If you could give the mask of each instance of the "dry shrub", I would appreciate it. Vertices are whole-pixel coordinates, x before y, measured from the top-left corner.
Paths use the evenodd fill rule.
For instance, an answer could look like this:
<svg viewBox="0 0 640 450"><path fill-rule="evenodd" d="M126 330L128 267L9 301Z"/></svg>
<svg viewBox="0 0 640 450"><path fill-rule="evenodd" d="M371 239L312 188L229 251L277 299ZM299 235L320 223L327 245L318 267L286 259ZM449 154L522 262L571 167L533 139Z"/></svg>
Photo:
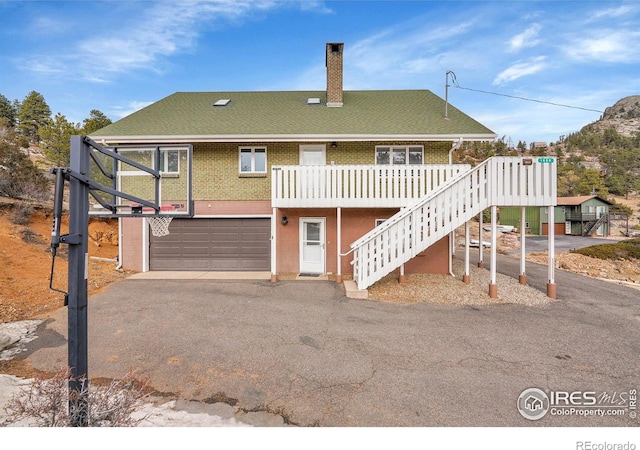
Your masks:
<svg viewBox="0 0 640 450"><path fill-rule="evenodd" d="M34 209L33 206L24 202L19 202L14 208L11 217L12 222L17 225L28 225L32 214Z"/></svg>
<svg viewBox="0 0 640 450"><path fill-rule="evenodd" d="M27 227L19 231L18 233L24 242L29 243L43 244L46 242L42 238L40 234Z"/></svg>
<svg viewBox="0 0 640 450"><path fill-rule="evenodd" d="M69 390L70 370L63 370L49 379L39 377L34 379L12 398L4 409L8 417L3 425L9 425L15 423L21 425L26 424L41 427L64 427L73 426L77 421L70 412L69 404L70 400L77 400L78 396L85 397L87 404L87 425L94 427L133 427L138 425L145 417L134 419L130 415L142 405L142 400L149 395L148 380L137 378L133 372L128 372L122 379L116 380L105 386L92 386L80 393ZM83 380L79 380L83 386L88 386Z"/></svg>

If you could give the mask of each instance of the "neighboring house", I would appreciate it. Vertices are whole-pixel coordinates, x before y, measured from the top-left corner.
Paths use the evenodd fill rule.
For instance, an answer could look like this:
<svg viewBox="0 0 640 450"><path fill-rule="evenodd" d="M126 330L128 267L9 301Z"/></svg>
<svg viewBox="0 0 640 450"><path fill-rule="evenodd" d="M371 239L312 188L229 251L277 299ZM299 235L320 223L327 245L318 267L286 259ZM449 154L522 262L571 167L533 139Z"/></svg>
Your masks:
<svg viewBox="0 0 640 450"><path fill-rule="evenodd" d="M168 270L271 271L273 281L282 273L337 274L337 278L360 269L359 276L375 270L352 265L352 259L371 255L372 264L383 264L386 273L400 267L407 272L449 273L451 253L450 234L454 229L439 228L436 242L429 242L405 259L382 263L380 255L394 243L380 239L365 252L350 245L375 228L382 233L398 221L385 221L456 177L471 166L451 164L451 152L465 141L492 141L497 134L427 90L395 90L343 91L343 43L328 43L326 47L327 91L231 92L177 92L92 134L91 138L104 145L188 143L193 145L193 218L173 219L168 237L147 237L142 220L134 218L121 221L121 254L123 267L135 270ZM359 287L381 277L377 274ZM398 239L396 232L384 239ZM480 211L468 209L466 215ZM448 118L443 117L448 106Z"/></svg>
<svg viewBox="0 0 640 450"><path fill-rule="evenodd" d="M605 199L595 195L590 196L562 197L558 197L558 206L564 207L565 213L565 234L588 236L596 235L601 236L609 236L610 232L609 223L609 208L613 203Z"/></svg>
<svg viewBox="0 0 640 450"><path fill-rule="evenodd" d="M613 204L607 200L591 194L591 196L557 197L557 205L554 209L554 229L556 235L569 235L590 236L594 235L603 236L609 236L609 206ZM525 211L525 232L534 235L548 235L549 221L547 208L535 207L527 207ZM506 207L500 209L500 223L504 225L511 225L521 229L520 208Z"/></svg>

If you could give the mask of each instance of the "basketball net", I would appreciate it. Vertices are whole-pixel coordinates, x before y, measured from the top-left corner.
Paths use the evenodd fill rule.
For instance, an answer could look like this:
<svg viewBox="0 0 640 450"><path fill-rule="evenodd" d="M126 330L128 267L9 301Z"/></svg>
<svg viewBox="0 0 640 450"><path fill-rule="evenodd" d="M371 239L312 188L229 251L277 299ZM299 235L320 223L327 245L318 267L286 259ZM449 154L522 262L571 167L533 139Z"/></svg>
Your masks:
<svg viewBox="0 0 640 450"><path fill-rule="evenodd" d="M167 216L160 215L156 216L146 217L151 228L151 232L153 236L158 237L166 236L170 234L169 229L170 224L173 218L172 216ZM162 206L160 211L173 211L175 208L171 206Z"/></svg>
<svg viewBox="0 0 640 450"><path fill-rule="evenodd" d="M157 216L153 217L148 217L147 219L151 228L151 233L156 237L160 237L165 236L169 234L169 226L173 218L169 216Z"/></svg>

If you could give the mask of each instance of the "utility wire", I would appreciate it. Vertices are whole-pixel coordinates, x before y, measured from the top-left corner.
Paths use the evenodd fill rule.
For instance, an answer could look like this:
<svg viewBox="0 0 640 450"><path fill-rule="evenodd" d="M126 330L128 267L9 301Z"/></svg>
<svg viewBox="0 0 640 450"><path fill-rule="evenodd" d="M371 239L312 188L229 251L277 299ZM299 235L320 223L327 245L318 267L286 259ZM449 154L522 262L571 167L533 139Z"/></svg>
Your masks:
<svg viewBox="0 0 640 450"><path fill-rule="evenodd" d="M521 100L534 102L556 106L593 112L604 113L604 111L593 109L563 104L546 101L505 94L476 89L459 86L454 72L450 71L447 73L450 74L455 87L459 89L493 95L507 97Z"/></svg>

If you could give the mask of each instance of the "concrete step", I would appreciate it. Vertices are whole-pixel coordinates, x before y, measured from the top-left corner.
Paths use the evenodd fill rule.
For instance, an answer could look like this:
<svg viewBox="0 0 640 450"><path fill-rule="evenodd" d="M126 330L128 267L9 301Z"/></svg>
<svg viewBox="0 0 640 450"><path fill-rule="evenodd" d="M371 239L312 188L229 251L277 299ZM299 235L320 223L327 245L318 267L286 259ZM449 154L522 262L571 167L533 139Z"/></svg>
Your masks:
<svg viewBox="0 0 640 450"><path fill-rule="evenodd" d="M351 280L345 280L344 283L347 298L364 299L368 299L368 290L359 290L355 281Z"/></svg>

